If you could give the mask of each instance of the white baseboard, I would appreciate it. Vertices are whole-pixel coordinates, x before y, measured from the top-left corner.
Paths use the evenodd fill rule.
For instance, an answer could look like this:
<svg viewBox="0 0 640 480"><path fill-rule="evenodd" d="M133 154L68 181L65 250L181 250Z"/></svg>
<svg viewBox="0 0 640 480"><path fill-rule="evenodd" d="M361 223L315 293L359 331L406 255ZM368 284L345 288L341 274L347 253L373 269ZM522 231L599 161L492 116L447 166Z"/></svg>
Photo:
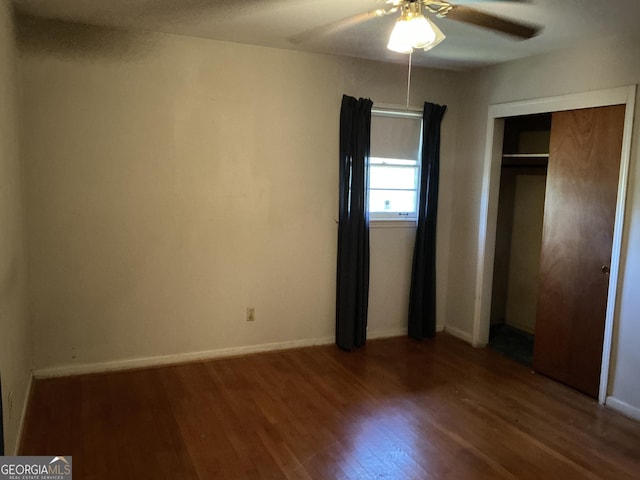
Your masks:
<svg viewBox="0 0 640 480"><path fill-rule="evenodd" d="M31 396L31 392L34 378L32 374L30 374L24 401L22 406L22 410L16 438L16 443L14 446L14 451L13 455L18 456L20 452L19 451L22 441L24 429L26 418L27 413Z"/></svg>
<svg viewBox="0 0 640 480"><path fill-rule="evenodd" d="M402 329L398 329L385 331L371 332L367 332L367 340L380 339L397 337L406 336L407 334L407 329L406 328Z"/></svg>
<svg viewBox="0 0 640 480"><path fill-rule="evenodd" d="M635 420L640 421L640 408L631 405L614 397L608 396L605 402L605 406L610 408L618 412Z"/></svg>
<svg viewBox="0 0 640 480"><path fill-rule="evenodd" d="M444 329L445 332L450 334L470 344L472 344L472 335L469 333L454 327L450 326L445 326Z"/></svg>
<svg viewBox="0 0 640 480"><path fill-rule="evenodd" d="M255 345L225 348L206 351L145 357L111 361L71 365L62 365L37 369L33 373L33 378L49 378L115 371L176 364L257 353L319 345L333 344L336 338L332 337L325 337ZM406 329L397 329L388 331L368 332L367 339L375 339L397 337L408 335ZM441 326L437 326L436 330L441 331L445 328Z"/></svg>
<svg viewBox="0 0 640 480"><path fill-rule="evenodd" d="M408 327L404 327L399 329L377 332L367 332L367 339L373 339L390 338L397 337L408 336ZM436 332L444 332L444 325L436 325Z"/></svg>
<svg viewBox="0 0 640 480"><path fill-rule="evenodd" d="M47 378L106 372L184 363L203 360L244 355L248 354L304 347L309 346L330 344L335 341L334 337L321 337L323 338L307 339L227 348L205 351L128 359L104 362L73 365L64 365L34 370L34 378Z"/></svg>

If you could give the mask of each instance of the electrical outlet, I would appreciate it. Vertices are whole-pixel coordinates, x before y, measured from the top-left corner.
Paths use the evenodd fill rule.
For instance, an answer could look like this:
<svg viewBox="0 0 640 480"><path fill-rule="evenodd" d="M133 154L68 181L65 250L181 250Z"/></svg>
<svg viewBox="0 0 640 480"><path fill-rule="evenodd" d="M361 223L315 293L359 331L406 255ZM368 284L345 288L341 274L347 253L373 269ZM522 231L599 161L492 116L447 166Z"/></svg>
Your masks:
<svg viewBox="0 0 640 480"><path fill-rule="evenodd" d="M255 307L247 307L246 316L246 321L250 322L255 321Z"/></svg>

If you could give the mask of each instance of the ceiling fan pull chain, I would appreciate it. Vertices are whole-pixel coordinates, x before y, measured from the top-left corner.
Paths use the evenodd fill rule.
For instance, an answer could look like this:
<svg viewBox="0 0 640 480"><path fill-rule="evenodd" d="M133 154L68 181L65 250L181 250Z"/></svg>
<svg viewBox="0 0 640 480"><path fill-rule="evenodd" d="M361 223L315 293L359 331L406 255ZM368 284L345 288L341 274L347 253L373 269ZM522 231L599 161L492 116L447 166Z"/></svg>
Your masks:
<svg viewBox="0 0 640 480"><path fill-rule="evenodd" d="M406 104L406 108L408 111L409 107L410 95L411 77L412 59L412 50L409 54L408 76L407 85Z"/></svg>

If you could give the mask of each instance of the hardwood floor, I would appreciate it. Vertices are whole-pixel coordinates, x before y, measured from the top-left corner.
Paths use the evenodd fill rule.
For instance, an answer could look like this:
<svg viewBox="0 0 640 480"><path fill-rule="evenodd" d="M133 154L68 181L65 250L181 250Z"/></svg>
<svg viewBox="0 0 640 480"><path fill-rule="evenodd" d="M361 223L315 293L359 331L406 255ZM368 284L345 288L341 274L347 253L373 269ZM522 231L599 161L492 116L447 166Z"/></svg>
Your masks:
<svg viewBox="0 0 640 480"><path fill-rule="evenodd" d="M21 451L23 455L73 455L74 478L81 479L377 479L619 479L640 477L640 425L598 405L594 400L537 374L489 349L475 349L442 333L434 340L420 343L404 338L370 341L364 349L346 354L331 345L143 370L35 381Z"/></svg>

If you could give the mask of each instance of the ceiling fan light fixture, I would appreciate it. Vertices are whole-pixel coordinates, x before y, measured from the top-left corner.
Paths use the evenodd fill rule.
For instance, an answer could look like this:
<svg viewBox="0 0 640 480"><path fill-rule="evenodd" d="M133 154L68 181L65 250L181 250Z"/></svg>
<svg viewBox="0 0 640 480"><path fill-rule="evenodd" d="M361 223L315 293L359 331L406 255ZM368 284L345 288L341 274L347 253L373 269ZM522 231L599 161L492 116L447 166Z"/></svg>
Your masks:
<svg viewBox="0 0 640 480"><path fill-rule="evenodd" d="M435 34L435 40L426 46L422 47L425 52L430 50L441 43L446 37L444 33L437 27L438 26L427 17L427 21Z"/></svg>
<svg viewBox="0 0 640 480"><path fill-rule="evenodd" d="M408 2L402 6L402 13L399 19L397 20L388 42L387 48L393 51L407 54L412 52L414 48L428 50L439 43L445 38L443 33L439 30L437 26L422 14L421 4L417 2Z"/></svg>

